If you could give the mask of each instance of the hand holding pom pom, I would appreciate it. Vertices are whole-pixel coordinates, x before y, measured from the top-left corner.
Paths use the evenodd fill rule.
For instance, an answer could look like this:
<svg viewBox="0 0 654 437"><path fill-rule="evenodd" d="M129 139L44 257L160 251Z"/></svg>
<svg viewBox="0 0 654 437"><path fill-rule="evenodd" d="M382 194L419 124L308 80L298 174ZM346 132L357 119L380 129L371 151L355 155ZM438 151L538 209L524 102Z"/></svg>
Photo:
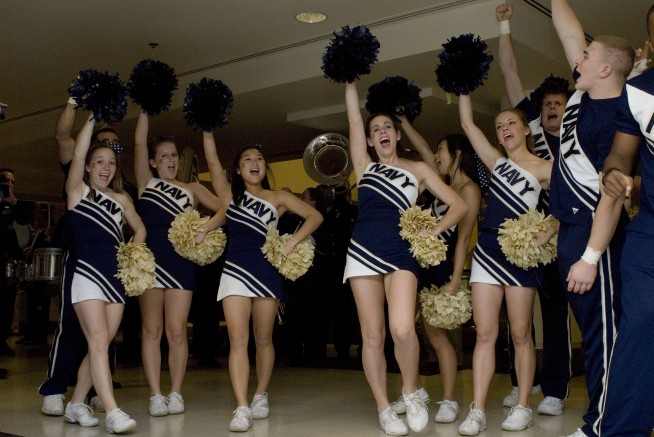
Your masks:
<svg viewBox="0 0 654 437"><path fill-rule="evenodd" d="M368 28L362 25L351 28L345 25L338 33L334 32L333 37L323 56L323 62L322 69L326 77L338 83L347 83L352 82L363 75L370 74L372 65L377 62L377 56L379 51L380 45L375 36L371 34Z"/></svg>
<svg viewBox="0 0 654 437"><path fill-rule="evenodd" d="M412 123L422 110L422 99L420 96L420 88L405 78L400 76L395 76L386 78L380 82L373 84L368 90L368 94L366 104L366 108L369 113L384 113L402 115L406 116Z"/></svg>
<svg viewBox="0 0 654 437"><path fill-rule="evenodd" d="M129 94L133 101L142 107L143 111L151 116L159 114L161 111L168 110L171 104L172 95L179 85L173 68L162 62L149 59L145 59L138 63L134 68L130 76L128 87Z"/></svg>
<svg viewBox="0 0 654 437"><path fill-rule="evenodd" d="M208 217L200 217L198 210L192 210L177 214L168 232L168 239L172 243L175 250L179 255L199 265L205 265L214 262L222 253L226 245L226 237L222 230L218 229L207 232L198 244L196 239L201 231L204 230L204 225L209 221Z"/></svg>
<svg viewBox="0 0 654 437"><path fill-rule="evenodd" d="M446 292L443 286L439 289L432 285L430 289L424 288L420 295L420 302L422 310L422 314L425 321L432 326L445 329L453 329L465 323L472 317L471 291L460 285L455 293Z"/></svg>
<svg viewBox="0 0 654 437"><path fill-rule="evenodd" d="M217 127L222 127L228 123L227 115L229 114L233 106L233 94L229 87L221 81L205 77L201 79L199 83L193 83L187 88L183 108L188 126L198 127L205 132L210 132Z"/></svg>
<svg viewBox="0 0 654 437"><path fill-rule="evenodd" d="M69 95L75 100L76 105L92 112L96 121L104 121L110 124L114 124L120 122L124 117L127 111L127 101L126 99L127 89L124 83L120 81L118 74L100 73L98 70L88 69L79 72L79 76L73 80L69 90Z"/></svg>
<svg viewBox="0 0 654 437"><path fill-rule="evenodd" d="M435 71L437 78L437 82L444 91L457 95L468 94L482 85L487 76L493 57L484 51L488 48L485 42L472 34L464 34L458 37L451 37L443 46L443 50L439 55L440 62Z"/></svg>
<svg viewBox="0 0 654 437"><path fill-rule="evenodd" d="M146 290L154 287L156 283L154 257L152 251L143 243L133 243L120 243L117 253L118 265L118 272L115 276L123 283L127 296L139 296Z"/></svg>
<svg viewBox="0 0 654 437"><path fill-rule="evenodd" d="M539 264L547 264L553 261L557 256L556 250L557 236L555 235L548 240L545 244L540 244L537 237L539 232L544 231L554 225L556 221L551 215L545 217L543 213L535 210L529 210L527 213L523 214L516 219L508 219L504 221L500 227L498 234L498 241L504 254L506 255L508 261L517 266L524 269L534 268Z"/></svg>
<svg viewBox="0 0 654 437"><path fill-rule="evenodd" d="M268 261L286 278L293 281L305 274L312 264L314 256L314 246L310 241L305 240L297 244L291 253L286 254L286 246L288 241L293 237L288 234L280 236L278 231L275 227L270 227L266 237L266 241L261 249Z"/></svg>
<svg viewBox="0 0 654 437"><path fill-rule="evenodd" d="M411 253L418 261L421 267L426 268L430 266L436 266L446 258L447 246L440 237L428 233L438 224L436 218L427 210L422 210L417 206L412 206L402 213L399 225L401 229L400 236L404 239L409 241L411 245Z"/></svg>

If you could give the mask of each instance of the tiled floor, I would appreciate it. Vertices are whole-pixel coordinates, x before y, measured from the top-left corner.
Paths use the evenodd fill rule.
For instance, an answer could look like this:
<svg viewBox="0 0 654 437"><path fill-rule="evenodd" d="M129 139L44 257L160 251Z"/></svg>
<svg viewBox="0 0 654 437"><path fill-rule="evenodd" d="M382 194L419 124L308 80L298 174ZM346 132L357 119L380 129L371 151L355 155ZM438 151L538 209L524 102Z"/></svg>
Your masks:
<svg viewBox="0 0 654 437"><path fill-rule="evenodd" d="M356 370L289 368L276 368L269 390L272 415L268 419L256 421L249 433L229 433L227 428L234 404L227 368L214 369L198 368L191 359L184 388L186 414L159 418L150 417L147 412L149 393L144 375L140 367L119 368L115 376L123 387L115 393L121 408L137 420L138 428L130 435L151 436L233 436L274 437L335 436L381 437L374 402L363 373ZM47 417L40 413L41 398L37 392L37 386L45 376L47 347L29 347L16 345L17 356L13 358L0 357L0 367L9 368L9 378L0 382L0 436L7 433L23 436L86 436L106 435L104 427L104 412L96 415L101 419L99 427L87 428L65 423L62 417ZM527 436L542 437L568 435L578 427L587 402L583 377L574 378L571 383L571 395L567 402L565 414L559 417L535 416L533 427L523 432L504 432L499 426L509 410L501 407L501 400L510 388L508 375L496 374L493 380L488 405L488 430L482 437L508 436L517 437ZM472 376L470 370L459 371L457 398L465 415L472 396ZM431 421L424 432L409 435L436 436L456 436L461 417L454 425L440 425ZM440 388L439 376L423 377L423 383L434 400L438 399ZM392 400L400 394L401 384L399 374L389 374L389 393ZM543 396L539 394L531 397L534 408ZM437 407L432 400L430 415L432 419ZM168 374L164 371L162 380L167 381Z"/></svg>

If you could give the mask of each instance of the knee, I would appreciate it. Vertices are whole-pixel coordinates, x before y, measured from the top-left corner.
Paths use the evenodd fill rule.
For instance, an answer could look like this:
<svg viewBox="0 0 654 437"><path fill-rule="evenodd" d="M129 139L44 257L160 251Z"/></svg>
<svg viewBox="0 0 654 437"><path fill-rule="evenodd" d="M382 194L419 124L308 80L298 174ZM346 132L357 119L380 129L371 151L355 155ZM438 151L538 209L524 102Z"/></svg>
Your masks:
<svg viewBox="0 0 654 437"><path fill-rule="evenodd" d="M515 347L528 346L532 343L531 332L529 326L522 328L518 327L514 328L512 325L511 330L511 336Z"/></svg>
<svg viewBox="0 0 654 437"><path fill-rule="evenodd" d="M493 345L497 342L498 333L497 329L491 329L493 328L485 329L479 329L478 327L476 334L476 340L477 344L487 345L492 343Z"/></svg>
<svg viewBox="0 0 654 437"><path fill-rule="evenodd" d="M382 330L376 330L372 331L369 331L362 335L362 340L366 347L373 349L383 349L385 340L385 332Z"/></svg>
<svg viewBox="0 0 654 437"><path fill-rule="evenodd" d="M187 342L187 335L186 326L181 326L179 327L171 327L166 329L166 334L169 344L174 344L179 345L183 344Z"/></svg>
<svg viewBox="0 0 654 437"><path fill-rule="evenodd" d="M249 332L233 331L229 331L230 350L241 349L246 349L248 344L249 338Z"/></svg>
<svg viewBox="0 0 654 437"><path fill-rule="evenodd" d="M396 346L402 347L409 344L416 338L415 329L413 325L409 326L403 326L395 327L391 328L391 334L394 342Z"/></svg>
<svg viewBox="0 0 654 437"><path fill-rule="evenodd" d="M160 341L163 333L163 327L159 325L157 326L148 326L144 324L142 327L142 337L144 341L152 341L156 342Z"/></svg>
<svg viewBox="0 0 654 437"><path fill-rule="evenodd" d="M265 329L255 329L253 333L254 340L257 348L266 347L272 345L272 331Z"/></svg>

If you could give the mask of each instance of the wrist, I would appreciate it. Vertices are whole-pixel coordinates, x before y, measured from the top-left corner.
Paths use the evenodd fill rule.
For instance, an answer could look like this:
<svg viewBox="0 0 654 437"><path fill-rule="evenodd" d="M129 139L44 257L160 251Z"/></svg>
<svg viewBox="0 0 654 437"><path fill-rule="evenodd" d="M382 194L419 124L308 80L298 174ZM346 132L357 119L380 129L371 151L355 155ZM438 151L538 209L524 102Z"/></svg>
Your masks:
<svg viewBox="0 0 654 437"><path fill-rule="evenodd" d="M501 20L503 21L499 21L499 34L501 35L505 34L509 34L511 33L510 26L510 21L508 20Z"/></svg>
<svg viewBox="0 0 654 437"><path fill-rule="evenodd" d="M587 246L583 254L580 259L591 265L597 265L601 257L602 253L601 251L594 250L591 246Z"/></svg>
<svg viewBox="0 0 654 437"><path fill-rule="evenodd" d="M617 170L618 171L620 170L614 167L612 167L603 172L602 177L602 184L605 184L606 177L612 172Z"/></svg>
<svg viewBox="0 0 654 437"><path fill-rule="evenodd" d="M75 98L73 98L72 96L68 98L67 103L73 105L73 106L77 106L77 102L76 102Z"/></svg>

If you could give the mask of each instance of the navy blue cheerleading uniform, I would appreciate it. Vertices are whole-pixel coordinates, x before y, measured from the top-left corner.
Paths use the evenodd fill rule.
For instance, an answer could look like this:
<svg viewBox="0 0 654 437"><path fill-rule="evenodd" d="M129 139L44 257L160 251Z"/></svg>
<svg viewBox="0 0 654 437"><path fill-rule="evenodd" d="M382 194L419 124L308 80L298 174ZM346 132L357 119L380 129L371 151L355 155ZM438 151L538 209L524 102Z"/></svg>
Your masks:
<svg viewBox="0 0 654 437"><path fill-rule="evenodd" d="M536 177L507 158L503 157L496 160L491 176L487 210L485 216L473 256L470 283L476 282L490 284L529 287L536 287L539 282L539 268L526 270L511 264L506 258L497 239L500 226L506 219L513 219L537 207L541 186Z"/></svg>
<svg viewBox="0 0 654 437"><path fill-rule="evenodd" d="M276 228L279 217L277 209L270 203L245 191L243 199L238 206L231 202L226 212L226 230L228 236L225 261L218 291L218 300L233 295L249 297L262 297L277 298L285 301L286 297L284 292L282 276L266 259L261 249L265 242L269 226Z"/></svg>
<svg viewBox="0 0 654 437"><path fill-rule="evenodd" d="M439 236L447 246L446 259L442 261L436 266L431 266L425 269L420 269L420 283L429 288L431 284L440 288L451 280L454 266L453 262L458 236L457 226L455 225L450 228L440 233ZM441 218L448 212L449 205L436 198L432 204L431 211L435 218Z"/></svg>
<svg viewBox="0 0 654 437"><path fill-rule="evenodd" d="M610 363L607 394L600 429L600 436L649 436L654 426L654 344L650 338L654 330L654 259L648 249L654 247L654 148L654 137L652 130L654 123L654 71L650 70L627 82L620 99L617 131L645 138L640 150L640 163L642 180L639 211L627 228L621 264L622 280L622 303L623 311Z"/></svg>
<svg viewBox="0 0 654 437"><path fill-rule="evenodd" d="M568 383L572 376L571 361L571 338L569 314L569 307L564 287L560 279L558 260L554 261L541 267L542 273L542 282L538 289L542 319L543 341L543 352L542 365L537 370L534 385L539 383L544 396L554 397L560 399L565 399L568 394ZM551 134L543 128L540 108L526 97L515 107L526 113L529 126L534 143L533 153L540 158L556 163L560 147L560 137ZM544 189L541 193L540 206L545 214L549 214L549 191ZM512 366L511 371L511 378L513 386L517 386L517 377ZM509 342L509 347L512 351L513 342Z"/></svg>
<svg viewBox="0 0 654 437"><path fill-rule="evenodd" d="M589 239L594 212L599 200L599 173L610 150L617 125L618 97L596 100L591 99L585 92L576 91L568 100L561 128L561 144L558 160L554 163L550 191L550 211L560 222L557 250L560 278L563 285L567 290L566 277L572 265L580 260ZM583 294L565 293L582 334L586 382L589 399L589 407L583 418L585 423L581 430L588 436L597 435L606 388L608 363L616 330L622 311L620 301L620 271L619 264L624 238L625 214L623 214L610 244L598 265L598 275L591 289Z"/></svg>
<svg viewBox="0 0 654 437"><path fill-rule="evenodd" d="M124 221L124 215L122 206L104 193L85 186L82 199L71 211L70 219L73 230L74 248L66 262L66 276L73 275L72 286L72 302L75 303L91 299L99 299L114 303L125 303L125 294L124 287L116 277L118 269L117 252L118 245L123 241L122 228Z"/></svg>
<svg viewBox="0 0 654 437"><path fill-rule="evenodd" d="M419 267L417 260L410 254L410 243L400 237L399 223L401 214L416 203L419 185L415 176L406 170L386 164L371 162L367 167L358 185L359 213L348 249L344 280L356 276L381 275L399 270L408 270L418 277Z"/></svg>
<svg viewBox="0 0 654 437"><path fill-rule="evenodd" d="M139 199L139 212L147 231L146 244L153 252L155 259L156 288L194 290L196 285L196 264L180 256L175 250L168 238L168 231L177 214L193 209L193 194L187 190L177 185L158 178L151 178Z"/></svg>

